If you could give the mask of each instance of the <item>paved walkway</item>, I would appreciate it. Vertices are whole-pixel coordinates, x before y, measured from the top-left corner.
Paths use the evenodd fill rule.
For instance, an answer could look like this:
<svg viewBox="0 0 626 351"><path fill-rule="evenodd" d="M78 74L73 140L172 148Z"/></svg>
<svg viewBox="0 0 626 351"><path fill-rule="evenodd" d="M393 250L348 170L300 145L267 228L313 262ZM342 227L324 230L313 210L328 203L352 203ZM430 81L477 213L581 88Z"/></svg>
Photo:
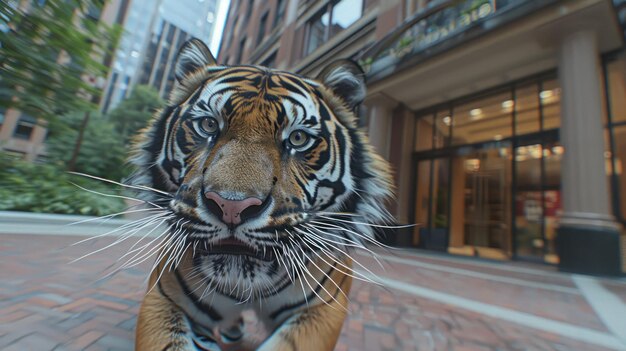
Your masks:
<svg viewBox="0 0 626 351"><path fill-rule="evenodd" d="M592 278L558 273L548 266L513 263L496 263L416 252L399 251L384 254L384 269L367 256L359 255L358 260L380 278L386 288L355 281L351 295L350 317L345 324L337 350L495 350L626 350L626 281ZM0 350L132 350L136 311L145 287L147 265L127 270L101 280L115 260L130 246L122 244L74 264L68 262L111 241L102 239L88 245L68 246L81 238L55 235L0 234Z"/></svg>

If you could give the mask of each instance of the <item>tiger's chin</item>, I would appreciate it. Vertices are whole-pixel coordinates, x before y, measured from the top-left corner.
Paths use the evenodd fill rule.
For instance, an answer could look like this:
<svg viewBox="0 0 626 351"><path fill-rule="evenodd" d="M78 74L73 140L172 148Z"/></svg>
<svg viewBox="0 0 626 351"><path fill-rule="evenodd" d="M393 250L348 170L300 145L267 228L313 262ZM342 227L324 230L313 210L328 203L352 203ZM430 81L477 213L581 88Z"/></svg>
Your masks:
<svg viewBox="0 0 626 351"><path fill-rule="evenodd" d="M255 249L247 245L243 245L235 239L225 239L220 241L218 245L213 245L205 249L197 250L194 259L194 271L200 273L196 276L207 285L206 291L213 291L227 296L240 302L254 301L273 294L277 284L285 279L287 273L283 266L279 264L275 251L271 249Z"/></svg>

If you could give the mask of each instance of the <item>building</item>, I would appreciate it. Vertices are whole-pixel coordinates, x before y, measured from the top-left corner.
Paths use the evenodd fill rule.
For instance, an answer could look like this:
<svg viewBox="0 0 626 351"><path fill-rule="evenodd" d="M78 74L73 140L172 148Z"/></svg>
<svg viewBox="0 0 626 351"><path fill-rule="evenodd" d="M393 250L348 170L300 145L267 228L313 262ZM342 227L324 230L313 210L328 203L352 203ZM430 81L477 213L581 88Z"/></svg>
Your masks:
<svg viewBox="0 0 626 351"><path fill-rule="evenodd" d="M150 33L149 29L152 22L152 19L158 9L159 1L147 0L132 0L125 20L123 24L124 31L114 55L114 61L105 86L101 103L101 109L105 113L113 106L117 104L126 97L132 80L142 63L141 53Z"/></svg>
<svg viewBox="0 0 626 351"><path fill-rule="evenodd" d="M626 178L626 54L621 19L626 18L624 1L596 0L388 0L232 0L218 63L261 64L314 77L325 65L339 57L358 59L368 74L368 95L360 116L374 146L395 166L398 200L393 209L399 222L419 224L415 229L396 233L389 240L398 245L494 259L518 259L558 264L561 269L596 274L619 274L625 270Z"/></svg>
<svg viewBox="0 0 626 351"><path fill-rule="evenodd" d="M129 15L124 24L125 34L116 53L116 58L105 89L105 96L101 108L105 113L124 99L135 84L144 84L153 86L164 99L171 89L174 82L173 62L179 47L188 39L196 37L209 42L214 35L217 15L220 6L224 6L224 1L214 0L162 0L158 1L148 0L133 0L130 7Z"/></svg>
<svg viewBox="0 0 626 351"><path fill-rule="evenodd" d="M45 142L47 134L46 122L42 120L38 120L37 116L32 116L14 109L5 110L0 107L0 150L8 154L31 161L44 159L46 154L45 147ZM87 14L92 19L103 22L110 25L115 24L121 24L124 20L128 6L130 0L107 1L102 10L94 9ZM102 63L107 67L111 67L112 57L108 56L102 57ZM19 6L30 6L29 2L24 1ZM103 78L98 79L94 79L94 84L98 84ZM43 0L38 3L43 4ZM99 103L95 99L94 103ZM14 5L18 6L17 1Z"/></svg>

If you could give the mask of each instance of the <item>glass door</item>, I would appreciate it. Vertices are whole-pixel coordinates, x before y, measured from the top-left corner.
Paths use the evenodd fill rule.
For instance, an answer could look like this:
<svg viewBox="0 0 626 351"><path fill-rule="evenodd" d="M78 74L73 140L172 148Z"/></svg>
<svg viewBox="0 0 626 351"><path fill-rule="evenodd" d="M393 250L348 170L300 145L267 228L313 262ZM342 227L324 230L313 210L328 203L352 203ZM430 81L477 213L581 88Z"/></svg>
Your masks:
<svg viewBox="0 0 626 351"><path fill-rule="evenodd" d="M425 232L429 227L430 200L431 168L432 159L423 159L416 162L415 177L415 198L414 202L415 206L414 215L414 221L415 225L412 240L410 246L418 247L424 247L423 237Z"/></svg>
<svg viewBox="0 0 626 351"><path fill-rule="evenodd" d="M506 142L484 145L480 148L465 148L459 149L452 161L451 228L450 246L449 251L456 253L473 255L493 259L507 259L511 251L511 216L511 193L510 188L511 180L510 143Z"/></svg>
<svg viewBox="0 0 626 351"><path fill-rule="evenodd" d="M428 248L442 251L446 251L448 246L449 221L450 181L450 158L437 158L432 161L432 187L430 219L430 228L428 234Z"/></svg>
<svg viewBox="0 0 626 351"><path fill-rule="evenodd" d="M427 249L445 251L448 245L449 222L450 208L449 204L450 200L450 158L446 158L426 159L418 160L416 170L415 222L417 226L414 233L413 241L413 245L422 247Z"/></svg>
<svg viewBox="0 0 626 351"><path fill-rule="evenodd" d="M515 149L515 179L514 190L515 204L514 208L515 238L515 253L518 258L536 261L543 261L556 264L558 260L555 250L556 227L561 211L560 172L561 167L560 163L564 150L553 135L540 135L529 138L523 138Z"/></svg>
<svg viewBox="0 0 626 351"><path fill-rule="evenodd" d="M516 174L515 195L515 228L516 232L515 237L516 255L521 258L541 260L543 257L545 247L544 232L544 216L543 203L544 199L543 186L542 158L543 148L540 142L526 145L520 146L515 149Z"/></svg>

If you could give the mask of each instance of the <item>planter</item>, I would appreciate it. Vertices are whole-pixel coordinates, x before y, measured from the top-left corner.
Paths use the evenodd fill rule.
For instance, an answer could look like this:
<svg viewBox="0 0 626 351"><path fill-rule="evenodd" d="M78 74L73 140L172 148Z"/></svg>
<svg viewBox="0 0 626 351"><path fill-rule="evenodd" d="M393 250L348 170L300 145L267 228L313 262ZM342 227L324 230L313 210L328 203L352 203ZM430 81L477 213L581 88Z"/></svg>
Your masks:
<svg viewBox="0 0 626 351"><path fill-rule="evenodd" d="M447 251L448 228L422 228L419 230L420 238L420 246L426 249L430 250L443 251Z"/></svg>

